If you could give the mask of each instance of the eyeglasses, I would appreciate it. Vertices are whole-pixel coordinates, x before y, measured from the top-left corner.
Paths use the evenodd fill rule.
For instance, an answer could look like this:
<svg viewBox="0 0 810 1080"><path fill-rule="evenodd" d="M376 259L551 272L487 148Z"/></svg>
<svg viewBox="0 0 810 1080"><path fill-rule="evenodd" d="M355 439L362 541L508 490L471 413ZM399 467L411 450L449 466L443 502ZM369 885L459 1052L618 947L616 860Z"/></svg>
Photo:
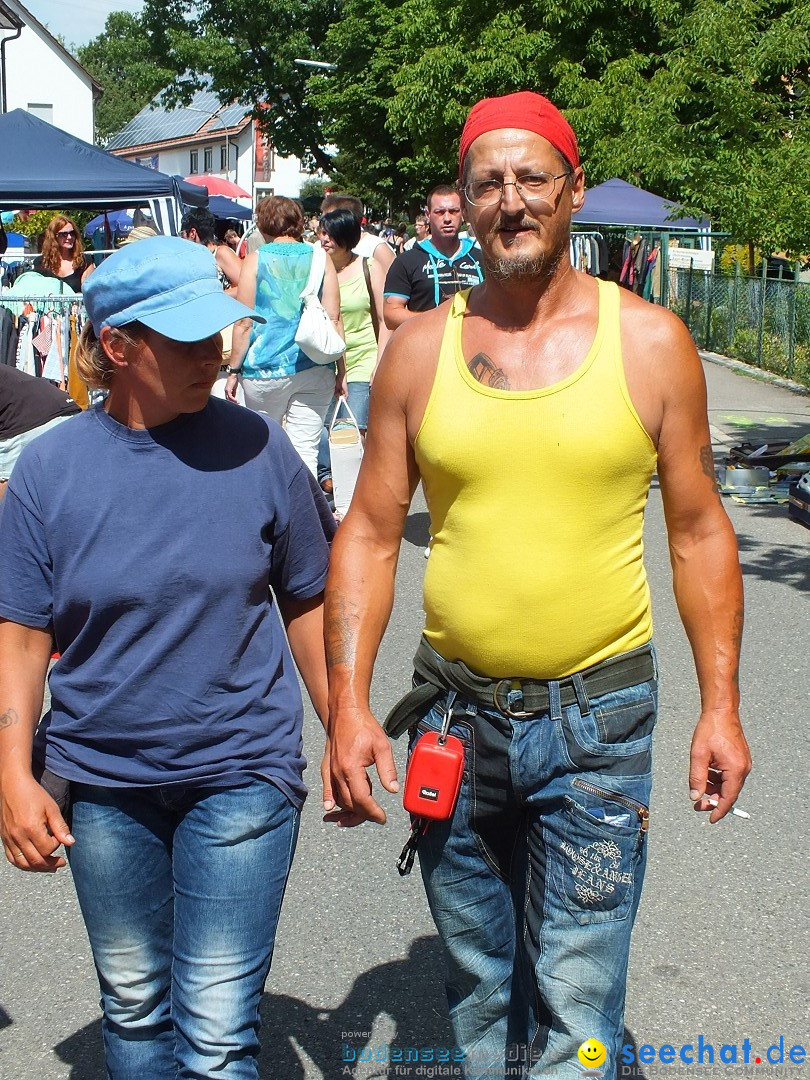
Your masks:
<svg viewBox="0 0 810 1080"><path fill-rule="evenodd" d="M76 234L75 230L64 230L56 233L57 238L62 239L75 238Z"/></svg>
<svg viewBox="0 0 810 1080"><path fill-rule="evenodd" d="M519 177L514 181L508 181L492 178L473 181L464 186L463 191L468 202L480 206L488 206L497 204L502 200L505 187L512 185L524 202L552 199L555 192L557 181L572 174L567 171L561 174L555 175L544 172L529 174Z"/></svg>

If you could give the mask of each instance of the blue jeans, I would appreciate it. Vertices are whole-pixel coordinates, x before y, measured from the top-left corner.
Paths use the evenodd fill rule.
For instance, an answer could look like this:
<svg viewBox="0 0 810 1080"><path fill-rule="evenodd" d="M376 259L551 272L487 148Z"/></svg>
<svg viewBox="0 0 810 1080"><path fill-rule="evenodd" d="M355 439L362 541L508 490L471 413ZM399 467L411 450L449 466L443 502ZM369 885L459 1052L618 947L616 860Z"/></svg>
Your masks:
<svg viewBox="0 0 810 1080"><path fill-rule="evenodd" d="M456 698L451 731L465 743L466 763L460 796L451 821L432 823L418 845L421 870L433 918L448 955L447 996L456 1042L465 1052L465 1075L470 1078L537 1077L582 1078L576 1050L588 1039L597 1039L607 1047L607 1062L592 1075L613 1078L623 1035L625 989L631 930L640 898L646 858L646 834L651 783L651 743L657 708L657 679L589 700L581 678L573 676L579 703L561 708L556 683L551 683L549 712L519 720ZM417 726L412 735L441 728L446 702L444 698Z"/></svg>
<svg viewBox="0 0 810 1080"><path fill-rule="evenodd" d="M368 425L370 386L369 382L347 382L348 391L347 400L361 432L365 432ZM338 405L338 398L333 397L325 416L323 429L321 433L318 455L318 471L317 476L319 483L331 475L331 465L329 451L328 431Z"/></svg>
<svg viewBox="0 0 810 1080"><path fill-rule="evenodd" d="M216 1077L256 1080L260 999L271 962L277 922L298 833L299 813L276 786L259 779L231 789L161 788L124 789L73 784L72 831L76 841L68 857L100 980L106 1060L109 1080L161 1080Z"/></svg>

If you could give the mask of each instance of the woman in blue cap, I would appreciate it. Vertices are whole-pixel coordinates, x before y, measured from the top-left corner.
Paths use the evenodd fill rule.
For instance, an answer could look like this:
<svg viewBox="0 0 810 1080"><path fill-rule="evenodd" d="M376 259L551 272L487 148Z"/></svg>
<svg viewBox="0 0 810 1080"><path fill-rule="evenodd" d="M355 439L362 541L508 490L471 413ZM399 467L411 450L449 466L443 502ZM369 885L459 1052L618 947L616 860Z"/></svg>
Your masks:
<svg viewBox="0 0 810 1080"><path fill-rule="evenodd" d="M71 418L23 451L5 497L0 530L0 832L7 860L23 871L53 872L66 863L57 850L65 845L100 979L107 1069L112 1080L189 1077L255 1078L259 1001L270 964L278 915L295 845L303 798L302 705L293 656L322 718L327 698L322 636L322 597L333 524L320 492L281 428L269 418L208 396L221 364L221 330L239 318L257 319L256 313L223 293L210 252L173 237L154 237L115 253L88 280L84 296L91 323L84 329L79 364L88 384L108 389L105 405ZM38 727L45 679L54 642L61 656L50 673L51 708Z"/></svg>

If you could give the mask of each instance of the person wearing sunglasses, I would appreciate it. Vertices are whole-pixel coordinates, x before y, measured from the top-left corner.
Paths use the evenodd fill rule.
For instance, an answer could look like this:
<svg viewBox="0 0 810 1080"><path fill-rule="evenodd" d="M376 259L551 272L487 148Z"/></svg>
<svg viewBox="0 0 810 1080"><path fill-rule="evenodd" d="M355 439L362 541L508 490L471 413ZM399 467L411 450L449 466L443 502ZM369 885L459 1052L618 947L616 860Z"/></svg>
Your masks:
<svg viewBox="0 0 810 1080"><path fill-rule="evenodd" d="M83 284L94 269L94 264L86 258L79 230L73 221L64 215L56 215L48 225L44 234L41 255L34 261L34 271L44 276L59 279L76 292L81 292Z"/></svg>

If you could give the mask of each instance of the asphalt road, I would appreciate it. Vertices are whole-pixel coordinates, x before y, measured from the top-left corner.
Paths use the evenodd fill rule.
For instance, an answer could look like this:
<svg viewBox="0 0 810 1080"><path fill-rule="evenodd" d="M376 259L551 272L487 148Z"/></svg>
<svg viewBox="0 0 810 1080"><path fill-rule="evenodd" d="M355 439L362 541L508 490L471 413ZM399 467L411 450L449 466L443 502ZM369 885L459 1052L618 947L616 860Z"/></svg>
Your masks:
<svg viewBox="0 0 810 1080"><path fill-rule="evenodd" d="M721 1046L750 1040L757 1076L800 1076L799 1065L768 1065L764 1052L774 1044L810 1046L808 1026L808 753L810 532L789 520L785 507L727 506L739 537L746 583L747 617L742 673L743 713L756 766L739 802L751 820L729 819L714 827L690 810L687 795L687 749L699 702L690 655L672 597L660 495L653 489L648 512L646 548L662 674L662 703L657 735L649 868L634 939L627 1008L628 1041L654 1046L711 1043L717 1056ZM341 1044L361 1048L450 1046L442 986L442 960L417 873L400 880L394 864L406 835L406 819L396 797L384 796L390 824L342 832L321 823L317 788L307 804L298 852L281 921L275 959L263 1004L262 1077L275 1080L333 1080L345 1074ZM28 876L3 865L0 869L0 1080L99 1080L103 1075L97 988L90 955L67 870L54 877ZM795 436L810 429L810 399L709 364L707 371L715 448L744 438ZM397 604L378 662L372 698L381 713L407 685L421 623L420 596L428 518L421 503L411 513L399 563ZM729 1065L707 1063L701 1066L645 1065L632 1076L716 1077L741 1074ZM314 787L321 741L317 723L309 715L306 732ZM369 1061L351 1066L355 1077L384 1076L386 1066ZM397 1075L429 1075L413 1064Z"/></svg>

